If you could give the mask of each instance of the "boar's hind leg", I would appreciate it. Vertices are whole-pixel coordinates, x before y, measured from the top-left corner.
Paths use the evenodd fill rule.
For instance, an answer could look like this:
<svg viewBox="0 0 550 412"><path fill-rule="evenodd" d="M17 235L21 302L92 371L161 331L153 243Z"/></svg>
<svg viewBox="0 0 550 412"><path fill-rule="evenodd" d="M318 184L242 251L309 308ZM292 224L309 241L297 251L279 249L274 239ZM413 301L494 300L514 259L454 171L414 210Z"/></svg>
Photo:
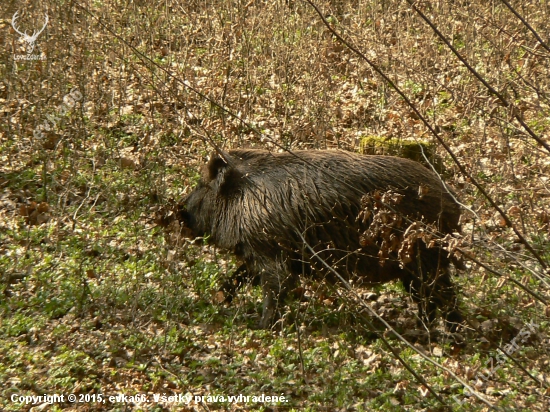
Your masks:
<svg viewBox="0 0 550 412"><path fill-rule="evenodd" d="M445 320L445 327L451 332L456 332L459 323L463 322L463 318L458 308L458 302L454 287L448 269L438 277L436 287L439 291L437 298L438 305Z"/></svg>
<svg viewBox="0 0 550 412"><path fill-rule="evenodd" d="M420 321L420 324L425 323L431 325L435 319L436 310L437 306L429 296L426 290L427 286L426 283L421 280L417 273L412 272L403 277L402 280L405 288L411 295L418 307L418 313Z"/></svg>
<svg viewBox="0 0 550 412"><path fill-rule="evenodd" d="M445 320L445 325L448 330L452 332L456 331L457 326L463 319L458 309L458 304L454 286L451 279L449 271L450 260L445 256L445 252L436 248L428 249L421 245L419 254L420 258L408 265L406 269L407 273L402 279L404 286L411 294L418 307L420 320L430 325L435 319L437 307L439 308Z"/></svg>

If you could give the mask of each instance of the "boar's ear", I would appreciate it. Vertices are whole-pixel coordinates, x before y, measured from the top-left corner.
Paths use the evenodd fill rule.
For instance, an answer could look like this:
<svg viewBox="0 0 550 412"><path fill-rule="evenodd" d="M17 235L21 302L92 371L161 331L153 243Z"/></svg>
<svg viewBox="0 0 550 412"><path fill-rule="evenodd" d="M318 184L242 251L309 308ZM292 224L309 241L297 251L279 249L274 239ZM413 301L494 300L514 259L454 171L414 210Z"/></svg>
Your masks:
<svg viewBox="0 0 550 412"><path fill-rule="evenodd" d="M224 169L228 168L228 163L224 159L214 153L211 158L206 167L206 173L207 181L211 182L216 179L220 173L223 173Z"/></svg>
<svg viewBox="0 0 550 412"><path fill-rule="evenodd" d="M207 172L208 180L219 193L223 194L227 194L237 187L241 181L243 174L238 168L235 160L225 152L221 152L221 156L216 154L211 159L207 166Z"/></svg>

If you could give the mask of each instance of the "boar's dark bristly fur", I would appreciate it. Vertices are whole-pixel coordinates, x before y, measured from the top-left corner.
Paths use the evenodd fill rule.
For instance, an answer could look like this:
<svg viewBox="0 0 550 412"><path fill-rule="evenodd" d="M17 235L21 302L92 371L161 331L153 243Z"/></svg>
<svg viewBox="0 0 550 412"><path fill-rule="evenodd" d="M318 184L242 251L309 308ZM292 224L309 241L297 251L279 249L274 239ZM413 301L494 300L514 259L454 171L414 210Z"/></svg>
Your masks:
<svg viewBox="0 0 550 412"><path fill-rule="evenodd" d="M263 311L260 326L266 328L272 324L278 311L278 304L302 273L335 280L320 261L330 264L341 276L358 284L384 283L399 278L418 303L421 316L432 322L438 306L451 329L462 320L448 269L451 262L446 252L436 248L416 247L420 258L402 268L395 258L380 265L375 246L361 247L360 236L369 225L357 218L361 211L361 197L375 190L397 190L404 196L398 210L409 218L436 225L441 232L448 233L459 230L460 209L453 197L435 174L417 162L391 156L364 156L342 151L296 151L292 153L272 153L261 150L232 150L220 156L214 156L204 168L201 180L196 187L183 201L184 209L179 216L195 236L209 235L213 245L232 251L243 261L250 276L260 276L264 294ZM304 245L303 238L313 250L315 255Z"/></svg>

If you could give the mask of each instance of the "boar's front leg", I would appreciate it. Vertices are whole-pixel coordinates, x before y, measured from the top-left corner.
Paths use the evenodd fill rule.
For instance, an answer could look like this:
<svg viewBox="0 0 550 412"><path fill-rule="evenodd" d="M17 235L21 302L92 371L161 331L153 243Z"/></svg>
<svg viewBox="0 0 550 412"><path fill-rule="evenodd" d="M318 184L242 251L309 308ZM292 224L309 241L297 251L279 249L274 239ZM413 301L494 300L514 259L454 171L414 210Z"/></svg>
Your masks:
<svg viewBox="0 0 550 412"><path fill-rule="evenodd" d="M250 283L254 286L258 286L260 283L260 276L253 271L249 269L246 263L242 263L230 277L222 286L219 290L223 293L225 302L231 303L233 299L236 295L237 291L243 287L246 283Z"/></svg>
<svg viewBox="0 0 550 412"><path fill-rule="evenodd" d="M272 327L281 315L281 309L284 305L284 302L288 292L296 282L297 278L287 271L285 265L277 264L272 267L264 268L261 272L261 282L264 297L262 307L262 315L259 324L259 328L266 329Z"/></svg>

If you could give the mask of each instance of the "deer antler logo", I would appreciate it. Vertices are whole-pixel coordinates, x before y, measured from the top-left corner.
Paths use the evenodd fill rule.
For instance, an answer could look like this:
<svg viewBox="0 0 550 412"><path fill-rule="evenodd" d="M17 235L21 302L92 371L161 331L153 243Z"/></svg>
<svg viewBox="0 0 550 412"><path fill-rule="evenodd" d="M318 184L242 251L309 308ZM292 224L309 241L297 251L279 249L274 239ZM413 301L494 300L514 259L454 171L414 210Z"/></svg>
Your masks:
<svg viewBox="0 0 550 412"><path fill-rule="evenodd" d="M38 31L34 31L32 36L28 35L27 32L21 32L16 26L16 21L19 16L19 10L12 16L12 26L17 33L22 36L22 40L27 43L26 49L28 54L30 54L34 51L35 43L38 37L42 32L45 28L48 23L49 19L47 13L45 16L45 22L42 28Z"/></svg>

